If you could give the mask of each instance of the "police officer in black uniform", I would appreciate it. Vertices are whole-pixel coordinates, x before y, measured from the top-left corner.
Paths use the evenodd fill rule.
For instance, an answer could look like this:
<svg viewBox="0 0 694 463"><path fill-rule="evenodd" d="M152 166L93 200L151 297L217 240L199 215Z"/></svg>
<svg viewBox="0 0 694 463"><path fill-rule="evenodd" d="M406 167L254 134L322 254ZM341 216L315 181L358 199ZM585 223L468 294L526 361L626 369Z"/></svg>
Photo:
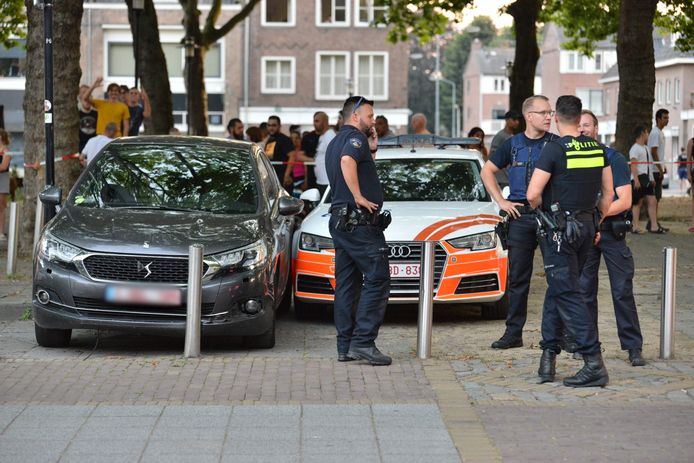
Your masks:
<svg viewBox="0 0 694 463"><path fill-rule="evenodd" d="M375 126L373 102L361 96L354 96L346 99L342 111L345 123L328 146L326 154L326 166L332 197L329 230L335 245L335 273L336 283L334 303L334 316L337 332L338 361L345 361L363 359L374 365L389 365L392 360L375 346L375 340L384 317L389 293L390 281L388 259L388 249L383 232L389 221L389 215L381 213L383 194L374 160L378 142Z"/></svg>
<svg viewBox="0 0 694 463"><path fill-rule="evenodd" d="M630 180L630 171L625 156L613 149L606 146L605 150L611 166L615 194L614 201L599 227L601 239L590 251L581 275L580 286L584 291L585 300L597 330L598 310L598 272L601 256L604 257L608 273L619 338L622 350L627 350L632 366L644 366L646 363L642 356L643 339L633 293L634 259L624 237L631 228L631 218L632 188ZM579 127L582 135L596 139L598 134L598 120L590 110L583 110Z"/></svg>
<svg viewBox="0 0 694 463"><path fill-rule="evenodd" d="M543 150L527 190L527 197L531 207L540 208L538 216L542 221L545 234L543 248L544 268L548 284L543 311L541 347L543 351L538 372L541 382L554 381L556 356L560 351L560 339L561 321L579 346L576 351L582 355L585 365L577 374L564 380L564 385L572 387L603 386L608 383L608 374L602 359L598 334L579 285L579 278L590 250L596 238L596 204L604 216L608 212L613 197L613 181L608 159L602 146L593 139L580 135L578 127L582 108L580 99L570 94L557 98L555 119L561 139L550 141ZM598 203L598 193L602 194Z"/></svg>
<svg viewBox="0 0 694 463"><path fill-rule="evenodd" d="M532 275L534 253L537 246L537 225L533 210L528 204L526 197L527 187L543 147L556 136L548 132L550 127L553 112L547 97L540 95L535 95L525 100L522 109L526 123L526 130L508 139L492 155L482 169L481 176L485 186L499 206L509 217L507 244L508 250L509 273L507 288L510 303L504 335L490 346L496 349L505 349L523 346L522 333L527 317L527 305L530 282ZM504 199L496 179L496 174L508 166L508 172L510 192L508 200Z"/></svg>

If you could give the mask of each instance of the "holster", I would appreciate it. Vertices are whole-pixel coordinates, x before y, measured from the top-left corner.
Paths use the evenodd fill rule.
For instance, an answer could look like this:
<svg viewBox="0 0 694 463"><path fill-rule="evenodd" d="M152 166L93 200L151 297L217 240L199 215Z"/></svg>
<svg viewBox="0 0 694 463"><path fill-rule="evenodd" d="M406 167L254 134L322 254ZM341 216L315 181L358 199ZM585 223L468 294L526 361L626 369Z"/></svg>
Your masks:
<svg viewBox="0 0 694 463"><path fill-rule="evenodd" d="M510 223L508 214L502 210L499 214L502 219L496 224L495 228L495 232L498 237L503 249L506 250L508 247L508 240Z"/></svg>

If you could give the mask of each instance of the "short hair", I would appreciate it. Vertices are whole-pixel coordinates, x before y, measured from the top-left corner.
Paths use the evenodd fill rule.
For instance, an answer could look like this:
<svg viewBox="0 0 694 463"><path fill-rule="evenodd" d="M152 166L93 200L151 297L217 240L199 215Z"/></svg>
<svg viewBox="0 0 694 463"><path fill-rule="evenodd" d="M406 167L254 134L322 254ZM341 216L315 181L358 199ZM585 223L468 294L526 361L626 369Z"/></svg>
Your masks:
<svg viewBox="0 0 694 463"><path fill-rule="evenodd" d="M522 113L524 114L528 112L532 107L535 101L539 99L544 101L549 102L549 100L546 96L537 94L539 95L534 95L529 97L525 99L522 105Z"/></svg>
<svg viewBox="0 0 694 463"><path fill-rule="evenodd" d="M315 118L319 116L324 117L327 119L328 117L327 113L326 113L323 111L318 111L314 113L313 117Z"/></svg>
<svg viewBox="0 0 694 463"><path fill-rule="evenodd" d="M556 106L556 113L559 120L566 123L573 122L579 123L582 109L582 103L580 99L573 95L562 95L557 99Z"/></svg>
<svg viewBox="0 0 694 463"><path fill-rule="evenodd" d="M373 106L374 104L373 100L369 100L362 96L351 96L345 100L342 110L343 118L347 118L352 115L355 110L364 105L369 105Z"/></svg>
<svg viewBox="0 0 694 463"><path fill-rule="evenodd" d="M107 92L110 92L113 87L117 88L120 92L120 88L119 84L115 83L110 83L107 88Z"/></svg>
<svg viewBox="0 0 694 463"><path fill-rule="evenodd" d="M581 111L581 115L589 115L592 119L593 122L595 126L598 126L598 120L594 113L590 110L586 109L584 109Z"/></svg>
<svg viewBox="0 0 694 463"><path fill-rule="evenodd" d="M388 123L388 119L383 115L380 115L376 116L375 120L383 120L387 125Z"/></svg>
<svg viewBox="0 0 694 463"><path fill-rule="evenodd" d="M655 114L655 117L656 121L660 119L665 115L669 114L669 112L667 109L661 108L660 110L659 108Z"/></svg>
<svg viewBox="0 0 694 463"><path fill-rule="evenodd" d="M262 122L259 124L259 128L262 129L267 129L267 122Z"/></svg>
<svg viewBox="0 0 694 463"><path fill-rule="evenodd" d="M633 142L635 142L642 133L648 131L647 127L643 124L639 124L634 127L632 134Z"/></svg>
<svg viewBox="0 0 694 463"><path fill-rule="evenodd" d="M138 87L133 86L133 87L130 88L130 90L137 90L139 91Z"/></svg>
<svg viewBox="0 0 694 463"><path fill-rule="evenodd" d="M242 121L238 118L234 118L230 119L227 125L227 129L230 133L237 123L242 123Z"/></svg>
<svg viewBox="0 0 694 463"><path fill-rule="evenodd" d="M127 93L129 91L129 87L126 85L124 84L122 84L119 86L119 90L124 93Z"/></svg>
<svg viewBox="0 0 694 463"><path fill-rule="evenodd" d="M280 125L281 127L281 121L279 116L275 115L271 115L268 119L268 121L272 120L276 120L279 126Z"/></svg>

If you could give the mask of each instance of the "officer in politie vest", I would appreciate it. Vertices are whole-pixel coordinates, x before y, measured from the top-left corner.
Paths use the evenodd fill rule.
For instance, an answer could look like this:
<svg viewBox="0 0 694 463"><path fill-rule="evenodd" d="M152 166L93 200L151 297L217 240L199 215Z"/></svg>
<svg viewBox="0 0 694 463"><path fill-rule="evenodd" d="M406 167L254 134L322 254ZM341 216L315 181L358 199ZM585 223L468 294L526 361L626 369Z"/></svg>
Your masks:
<svg viewBox="0 0 694 463"><path fill-rule="evenodd" d="M505 331L501 338L492 343L492 348L499 349L517 348L523 346L522 333L527 317L527 303L535 250L537 246L537 224L533 211L526 198L527 187L543 147L557 136L549 133L553 112L547 97L540 95L535 95L525 100L522 107L526 128L524 132L515 135L502 144L491 156L484 166L481 175L485 186L499 206L501 215L505 216L508 226L506 244L508 251L509 273L506 292L509 296L509 310L507 315ZM508 167L510 194L507 200L503 197L495 176L497 172Z"/></svg>

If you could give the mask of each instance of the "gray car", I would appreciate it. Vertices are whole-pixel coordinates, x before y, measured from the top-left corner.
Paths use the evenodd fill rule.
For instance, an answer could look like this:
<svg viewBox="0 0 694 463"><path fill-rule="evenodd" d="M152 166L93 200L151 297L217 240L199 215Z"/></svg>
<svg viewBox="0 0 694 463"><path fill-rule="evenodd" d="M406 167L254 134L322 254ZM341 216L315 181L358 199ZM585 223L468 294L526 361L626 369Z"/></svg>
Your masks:
<svg viewBox="0 0 694 463"><path fill-rule="evenodd" d="M250 346L268 348L275 343L275 313L290 305L290 245L295 223L294 215L302 210L302 202L289 196L281 186L272 167L259 147L250 143L211 138L166 136L125 138L113 141L98 154L78 180L58 214L45 228L39 241L34 263L33 302L36 340L41 346L54 347L69 345L72 329L110 329L181 335L185 332L189 246L196 243L205 246L202 285L202 335L244 336ZM58 203L58 199L43 195L42 201Z"/></svg>

